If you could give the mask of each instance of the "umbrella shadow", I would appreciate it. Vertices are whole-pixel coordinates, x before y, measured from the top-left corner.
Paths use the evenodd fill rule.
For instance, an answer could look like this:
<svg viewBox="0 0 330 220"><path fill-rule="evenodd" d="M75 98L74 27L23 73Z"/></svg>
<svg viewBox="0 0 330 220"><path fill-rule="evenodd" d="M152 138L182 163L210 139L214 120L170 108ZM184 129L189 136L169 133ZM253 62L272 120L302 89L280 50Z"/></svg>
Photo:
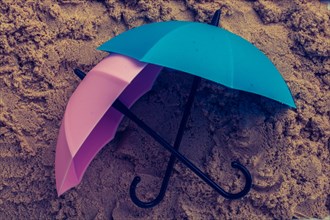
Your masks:
<svg viewBox="0 0 330 220"><path fill-rule="evenodd" d="M206 159L207 163L206 171L213 176L219 176L219 179L226 179L224 186L226 190L230 189L235 191L236 187L228 187L236 184L238 172L234 172L227 164L234 160L238 160L246 165L251 172L255 180L253 187L256 191L270 191L275 190L281 186L282 178L278 172L264 180L258 173L259 169L263 169L266 163L263 158L271 148L275 148L282 149L284 145L281 135L275 128L278 119L285 115L287 111L292 111L285 106L272 100L253 94L230 89L212 82L207 81L203 81L201 87L197 100L198 106L204 113L205 118L209 121L209 125L205 127L212 138L214 146L209 150L210 156ZM260 180L267 183L267 188L260 187L256 183ZM244 184L242 180L239 185Z"/></svg>
<svg viewBox="0 0 330 220"><path fill-rule="evenodd" d="M210 123L208 128L212 136L215 145L222 148L224 153L228 158L239 157L249 157L262 154L263 151L269 147L277 147L269 144L274 144L282 145L274 129L276 121L276 117L281 115L288 111L287 107L275 101L250 93L230 89L212 82L204 81L201 87L201 93L197 97L199 105ZM214 95L205 95L210 93Z"/></svg>

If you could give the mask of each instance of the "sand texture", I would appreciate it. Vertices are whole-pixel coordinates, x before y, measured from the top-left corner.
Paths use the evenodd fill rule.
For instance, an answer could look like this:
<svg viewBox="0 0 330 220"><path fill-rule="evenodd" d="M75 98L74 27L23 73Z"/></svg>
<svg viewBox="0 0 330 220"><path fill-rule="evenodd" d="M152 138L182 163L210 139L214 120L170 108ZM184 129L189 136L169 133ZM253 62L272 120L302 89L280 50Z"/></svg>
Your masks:
<svg viewBox="0 0 330 220"><path fill-rule="evenodd" d="M100 1L66 0L22 0L18 1L0 0L0 219L267 219L324 218L330 215L330 50L330 14L325 4L315 0L280 0L276 1L258 0L254 1L232 0L213 1L205 0L110 0ZM247 196L239 200L229 201L220 196L181 163L176 163L167 194L161 204L151 209L141 209L133 204L128 194L130 183L137 174L143 179L138 188L139 198L146 200L154 198L158 191L170 155L140 128L128 119L124 119L114 140L101 150L88 169L80 185L58 198L56 193L54 167L56 142L61 121L68 100L80 81L72 72L73 68L80 68L87 72L108 54L95 49L99 45L129 28L156 21L183 20L209 22L214 11L223 5L220 26L245 38L263 51L278 68L290 88L297 105L295 110L263 97L229 89L217 84L203 80L199 88L190 119L181 146L181 151L199 167L206 172L226 190L237 193L243 185L244 179L240 173L230 167L231 161L238 160L250 170L254 179L252 190ZM173 143L192 81L191 75L166 70L162 73L151 91L144 96L131 109L167 140Z"/></svg>

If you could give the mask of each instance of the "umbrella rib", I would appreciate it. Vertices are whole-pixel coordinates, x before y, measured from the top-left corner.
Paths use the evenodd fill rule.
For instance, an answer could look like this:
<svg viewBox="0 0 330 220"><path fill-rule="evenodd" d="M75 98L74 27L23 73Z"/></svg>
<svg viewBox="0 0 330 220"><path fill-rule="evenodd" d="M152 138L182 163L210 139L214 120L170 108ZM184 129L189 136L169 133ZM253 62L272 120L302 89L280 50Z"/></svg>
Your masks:
<svg viewBox="0 0 330 220"><path fill-rule="evenodd" d="M174 32L176 32L181 28L184 26L188 26L192 24L190 23L185 23L184 25L179 28L174 29L170 31L163 36L158 39L157 40L153 45L153 46L149 48L147 53L144 54L141 58L135 57L137 59L141 61L146 62L147 60L145 59L153 48L157 45L157 43L161 41L168 36ZM162 63L153 63L155 64L162 65L164 66ZM172 68L169 66L165 66L165 67Z"/></svg>

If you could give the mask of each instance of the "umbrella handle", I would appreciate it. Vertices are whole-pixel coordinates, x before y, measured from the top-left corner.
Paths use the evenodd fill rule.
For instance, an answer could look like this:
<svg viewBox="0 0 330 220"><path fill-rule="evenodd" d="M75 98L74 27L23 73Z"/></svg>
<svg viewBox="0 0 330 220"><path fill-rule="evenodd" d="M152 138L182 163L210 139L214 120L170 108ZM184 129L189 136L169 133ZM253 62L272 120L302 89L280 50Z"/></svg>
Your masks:
<svg viewBox="0 0 330 220"><path fill-rule="evenodd" d="M140 176L136 176L133 180L130 187L130 196L132 200L138 207L145 208L151 208L159 204L163 199L168 186L169 181L173 167L175 159L175 156L172 155L169 163L163 180L162 183L160 191L156 198L151 201L145 202L141 200L137 197L136 190L137 186L140 182L141 180ZM243 197L250 191L252 184L252 178L248 170L241 164L237 161L233 161L231 164L232 167L240 170L244 175L246 179L246 183L245 186L242 191L233 194L225 191L219 186L210 179L208 180L212 183L207 182L210 186L227 199L238 199ZM174 159L171 158L173 157ZM201 174L204 175L206 174Z"/></svg>

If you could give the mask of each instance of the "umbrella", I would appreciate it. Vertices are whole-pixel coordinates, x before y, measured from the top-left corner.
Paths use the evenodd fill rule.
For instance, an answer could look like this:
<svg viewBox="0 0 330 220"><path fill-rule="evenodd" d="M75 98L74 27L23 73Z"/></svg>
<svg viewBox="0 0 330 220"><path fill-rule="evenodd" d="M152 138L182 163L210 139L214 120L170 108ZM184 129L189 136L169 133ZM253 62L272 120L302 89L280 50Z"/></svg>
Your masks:
<svg viewBox="0 0 330 220"><path fill-rule="evenodd" d="M217 82L229 87L261 95L278 101L295 108L293 99L289 90L277 69L261 51L242 38L223 29L206 24L194 22L171 21L145 25L125 32L100 46L99 49L114 53L104 60L111 60L120 57L118 63L114 62L102 69L97 66L90 71L70 99L61 127L56 152L56 175L57 189L60 194L79 183L85 170L92 159L105 144L112 139L116 129L122 117L121 112L135 122L172 153L171 158L161 190L160 195L152 202L143 202L137 198L135 191L136 186L140 179L135 177L130 189L130 194L134 203L141 207L151 207L159 203L166 189L171 169L176 157L219 193L229 199L237 199L247 194L251 187L252 181L250 174L244 166L234 161L232 166L241 170L246 178L246 183L244 188L240 193L232 194L224 191L181 154L177 150L180 144L184 129L199 81L200 77ZM174 146L174 148L134 115L128 108L144 93L149 89L162 67L166 67L190 73L195 75L194 82ZM125 79L124 83L116 77L107 81L116 88L115 93L105 86L106 82L99 79L102 85L99 93L99 89L89 90L94 86L92 82L98 74L105 75L110 71L112 75L121 76L125 71L116 69L123 62L135 67L128 70L129 80ZM90 123L83 132L79 132L80 126L75 126L70 129L68 124L76 122L87 116L96 118L86 119ZM68 117L82 110L81 102L90 103L85 105L88 109L74 120ZM136 93L136 97L125 103L124 97L131 97L135 86L143 89ZM153 76L152 80L144 86L139 86L147 77L142 77L145 73ZM221 12L217 10L212 23L216 25ZM96 92L92 97L103 100L99 102L93 99L90 106L91 95ZM100 140L96 140L99 132L104 136ZM75 71L83 78L84 74ZM116 121L110 125L107 121ZM74 143L76 147L69 147ZM103 98L104 93L107 98ZM67 152L64 157L63 152Z"/></svg>
<svg viewBox="0 0 330 220"><path fill-rule="evenodd" d="M112 102L119 97L124 104L129 107L141 96L152 87L153 83L162 67L151 64L142 63L133 59L117 54L112 54L104 59L90 71L85 80L83 80L72 95L67 105L60 129L57 145L55 163L56 185L58 194L60 195L69 189L77 185L81 180L83 175L89 164L102 147L112 139L123 116L111 106Z"/></svg>

